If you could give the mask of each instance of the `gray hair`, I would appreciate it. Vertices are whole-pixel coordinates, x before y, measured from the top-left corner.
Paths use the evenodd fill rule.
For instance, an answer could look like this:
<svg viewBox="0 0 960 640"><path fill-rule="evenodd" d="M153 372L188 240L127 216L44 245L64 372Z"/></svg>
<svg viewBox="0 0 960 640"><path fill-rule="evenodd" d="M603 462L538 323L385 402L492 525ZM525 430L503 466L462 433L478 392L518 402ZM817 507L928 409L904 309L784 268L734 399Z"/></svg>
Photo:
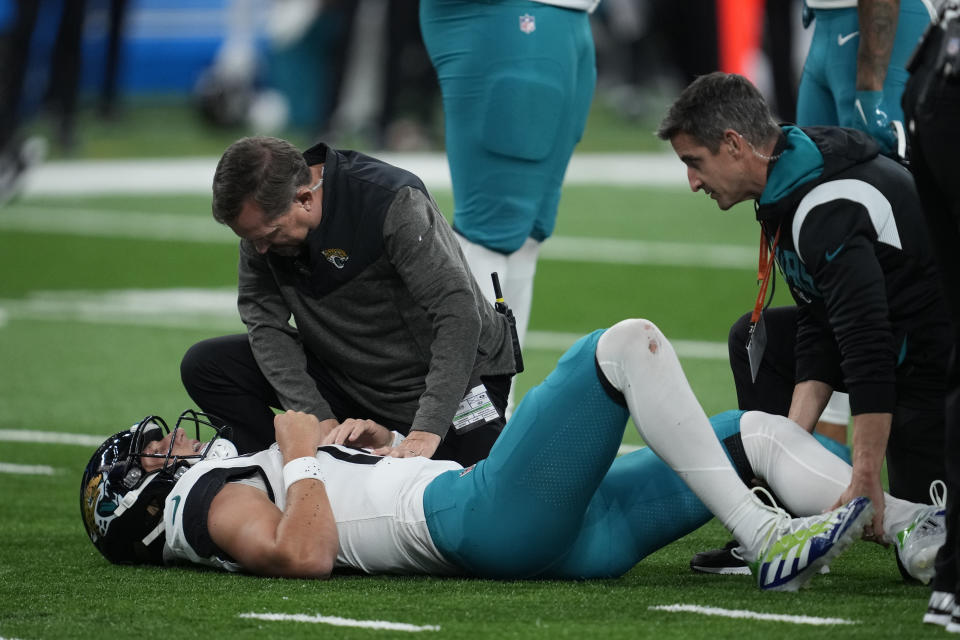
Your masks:
<svg viewBox="0 0 960 640"><path fill-rule="evenodd" d="M212 209L214 219L225 224L234 221L239 215L246 200L252 197L254 201L263 211L267 219L279 217L287 211L294 200L299 187L310 184L311 172L301 152L287 141L271 137L248 137L239 140L229 146L220 159L214 175Z"/></svg>
<svg viewBox="0 0 960 640"><path fill-rule="evenodd" d="M669 140L681 133L687 134L715 153L723 140L724 130L731 129L736 131L754 146L759 146L779 134L780 130L760 92L743 76L718 72L714 72L697 78L685 89L671 106L656 133L661 140Z"/></svg>

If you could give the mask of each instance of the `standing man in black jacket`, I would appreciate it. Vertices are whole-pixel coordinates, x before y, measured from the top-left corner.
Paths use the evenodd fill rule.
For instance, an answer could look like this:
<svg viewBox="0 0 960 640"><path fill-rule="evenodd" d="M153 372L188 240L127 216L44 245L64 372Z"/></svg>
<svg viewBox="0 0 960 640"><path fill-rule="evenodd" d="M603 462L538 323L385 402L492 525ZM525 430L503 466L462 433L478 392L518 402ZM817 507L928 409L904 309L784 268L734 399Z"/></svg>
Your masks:
<svg viewBox="0 0 960 640"><path fill-rule="evenodd" d="M180 366L185 388L198 405L233 428L233 440L242 453L264 449L275 439L272 408L302 411L316 416L326 427L340 431L348 444L368 419L399 433L386 455L435 457L468 465L484 458L503 427L507 395L516 366L508 320L485 300L468 269L454 235L421 181L413 174L357 152L335 150L321 143L302 153L283 139L261 137L240 139L228 148L220 159L213 181L213 216L240 236L238 308L248 333L205 340L190 348Z"/></svg>
<svg viewBox="0 0 960 640"><path fill-rule="evenodd" d="M686 166L692 191L704 190L724 211L739 202L754 199L762 233L762 283L753 319L755 326L748 350L756 375L765 348L762 308L774 258L799 308L796 335L768 335L769 343L795 343L794 379L766 377L766 384L793 387L788 417L811 431L834 388L849 392L853 420L854 476L841 501L865 494L878 506L871 530L880 532L883 515L881 468L886 453L891 495L925 503L930 482L944 477L943 445L944 425L943 402L949 327L916 189L908 170L880 154L877 144L866 134L843 128L778 126L758 90L741 76L716 72L696 79L679 97L660 126L657 136L669 141Z"/></svg>
<svg viewBox="0 0 960 640"><path fill-rule="evenodd" d="M941 270L945 294L952 324L954 344L949 368L946 410L947 522L947 538L938 556L929 605L922 621L946 626L948 631L960 634L960 607L956 604L960 591L960 253L960 194L957 183L957 150L960 143L960 2L951 0L942 3L939 18L914 53L903 101L910 144L911 170L915 177Z"/></svg>

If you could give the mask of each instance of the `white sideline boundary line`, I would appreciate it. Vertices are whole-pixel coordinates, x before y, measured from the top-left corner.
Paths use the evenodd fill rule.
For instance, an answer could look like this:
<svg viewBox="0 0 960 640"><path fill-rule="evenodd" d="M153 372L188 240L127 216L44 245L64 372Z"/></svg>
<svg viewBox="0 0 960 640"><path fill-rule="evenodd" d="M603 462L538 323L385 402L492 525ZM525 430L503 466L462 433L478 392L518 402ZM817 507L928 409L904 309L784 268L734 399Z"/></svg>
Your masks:
<svg viewBox="0 0 960 640"><path fill-rule="evenodd" d="M8 463L0 462L0 473L5 473L25 475L53 475L57 472L53 467L46 465L25 465L13 463Z"/></svg>
<svg viewBox="0 0 960 640"><path fill-rule="evenodd" d="M648 606L648 610L661 611L673 613L692 613L711 616L718 616L732 618L757 620L821 626L828 625L851 625L860 624L860 622L841 618L831 618L763 613L747 610L735 610L689 604L675 604L671 605Z"/></svg>
<svg viewBox="0 0 960 640"><path fill-rule="evenodd" d="M318 624L325 624L344 627L354 627L381 630L387 630L411 632L432 631L439 631L442 627L435 625L425 625L421 626L405 623L374 620L358 620L333 616L298 614L260 613L240 613L237 617L249 619L254 619L274 622L278 621L282 622L287 621Z"/></svg>

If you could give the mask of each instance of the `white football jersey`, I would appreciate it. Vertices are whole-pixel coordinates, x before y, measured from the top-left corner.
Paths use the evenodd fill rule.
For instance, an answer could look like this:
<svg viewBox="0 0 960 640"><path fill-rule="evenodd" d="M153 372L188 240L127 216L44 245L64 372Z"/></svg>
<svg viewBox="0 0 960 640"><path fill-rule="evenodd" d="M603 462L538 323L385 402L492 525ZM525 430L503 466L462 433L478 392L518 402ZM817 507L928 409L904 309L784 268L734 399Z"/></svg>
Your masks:
<svg viewBox="0 0 960 640"><path fill-rule="evenodd" d="M462 468L458 463L421 458L384 458L353 448L332 445L319 448L316 457L322 466L325 487L337 525L339 548L335 569L350 569L370 573L384 573L449 575L461 572L440 554L429 535L423 508L423 494L430 481L444 471ZM226 482L241 481L262 488L279 509L286 507L281 454L275 443L270 449L255 454L233 458L201 461L186 472L166 498L164 522L166 536L164 558L168 562L184 561L232 571L242 571L242 566L226 556L213 543L207 530L207 514L213 498Z"/></svg>

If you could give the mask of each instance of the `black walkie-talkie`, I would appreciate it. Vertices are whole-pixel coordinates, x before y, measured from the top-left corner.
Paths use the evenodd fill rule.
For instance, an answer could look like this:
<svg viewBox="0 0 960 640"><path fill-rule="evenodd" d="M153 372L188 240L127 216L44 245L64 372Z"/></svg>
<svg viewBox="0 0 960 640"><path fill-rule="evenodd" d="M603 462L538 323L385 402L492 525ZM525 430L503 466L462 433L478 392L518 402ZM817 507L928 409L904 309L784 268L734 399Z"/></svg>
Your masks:
<svg viewBox="0 0 960 640"><path fill-rule="evenodd" d="M492 272L491 276L496 299L495 304L496 311L507 318L510 330L515 359L516 373L521 373L524 369L523 360L516 327L516 320L512 310L505 304L497 272Z"/></svg>

